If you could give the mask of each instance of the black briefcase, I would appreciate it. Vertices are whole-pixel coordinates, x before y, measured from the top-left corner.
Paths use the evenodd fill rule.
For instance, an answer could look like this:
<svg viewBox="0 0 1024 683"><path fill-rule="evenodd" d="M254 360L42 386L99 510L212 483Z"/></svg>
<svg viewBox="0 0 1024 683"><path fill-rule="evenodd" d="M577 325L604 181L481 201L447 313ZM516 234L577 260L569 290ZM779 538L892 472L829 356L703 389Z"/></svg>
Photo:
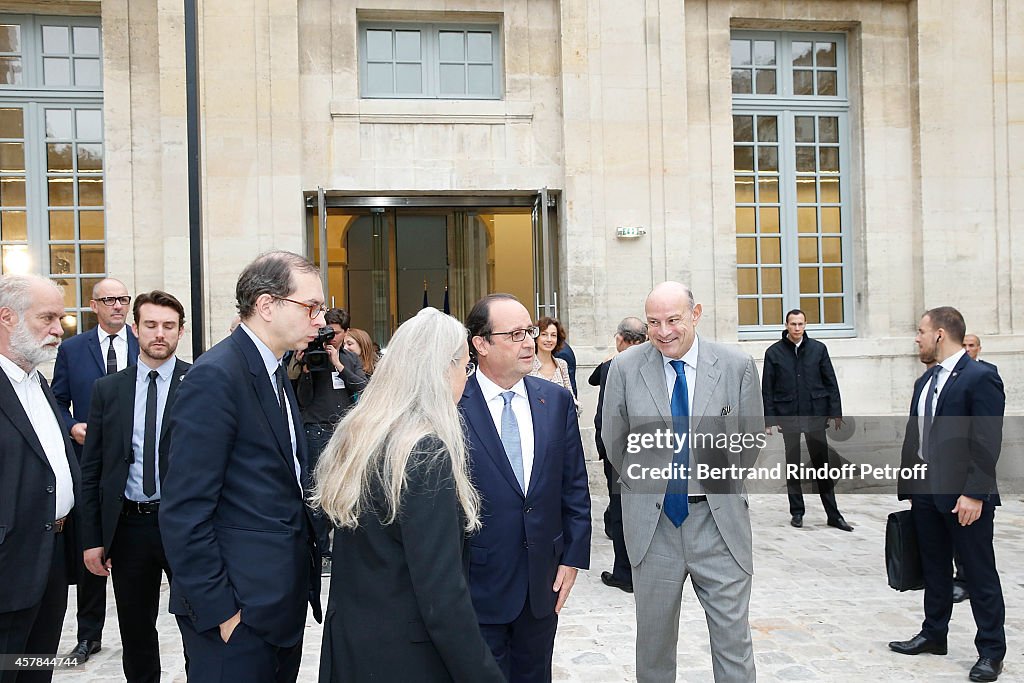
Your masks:
<svg viewBox="0 0 1024 683"><path fill-rule="evenodd" d="M885 559L889 586L898 591L920 590L924 587L924 583L916 532L910 510L902 510L888 514L885 539Z"/></svg>

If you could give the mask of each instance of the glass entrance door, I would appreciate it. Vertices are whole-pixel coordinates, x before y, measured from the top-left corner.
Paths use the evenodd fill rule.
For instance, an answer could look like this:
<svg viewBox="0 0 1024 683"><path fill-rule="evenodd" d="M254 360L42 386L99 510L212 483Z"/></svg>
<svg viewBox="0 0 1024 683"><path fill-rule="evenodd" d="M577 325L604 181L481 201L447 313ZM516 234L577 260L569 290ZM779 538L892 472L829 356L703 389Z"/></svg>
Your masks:
<svg viewBox="0 0 1024 683"><path fill-rule="evenodd" d="M446 310L463 321L475 301L488 292L513 293L534 314L548 314L556 310L555 266L545 262L553 259L554 224L536 202L533 206L463 207L444 206L398 207L324 207L324 211L311 214L310 239L314 259L326 273L327 304L346 308L352 316L352 326L367 331L377 344L385 346L398 325L427 305ZM326 215L326 258L321 258L318 215ZM552 283L540 294L539 282ZM551 275L541 276L538 268L548 268ZM548 245L541 244L545 234L546 229Z"/></svg>

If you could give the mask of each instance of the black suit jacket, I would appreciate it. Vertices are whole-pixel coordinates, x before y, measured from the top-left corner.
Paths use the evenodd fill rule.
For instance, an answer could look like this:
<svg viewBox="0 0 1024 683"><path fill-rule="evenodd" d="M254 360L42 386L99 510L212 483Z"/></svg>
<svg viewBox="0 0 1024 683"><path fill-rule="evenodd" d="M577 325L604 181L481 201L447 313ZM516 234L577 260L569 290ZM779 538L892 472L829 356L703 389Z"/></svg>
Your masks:
<svg viewBox="0 0 1024 683"><path fill-rule="evenodd" d="M913 493L930 493L936 495L936 504L952 511L959 495L965 495L995 505L1000 504L996 483L996 466L1000 454L1005 396L1001 378L991 367L974 361L965 353L953 368L938 398L928 440L930 453L926 481L922 483L902 478L898 485L898 497L903 500ZM932 374L925 372L915 383L901 458L903 468L912 467L921 462L917 454L920 442L918 405L921 392L926 390Z"/></svg>
<svg viewBox="0 0 1024 683"><path fill-rule="evenodd" d="M261 355L241 326L234 333L201 356L182 381L170 417L171 438L167 474L161 485L160 528L165 551L172 570L170 612L192 620L198 632L215 628L241 610L241 621L272 646L291 647L301 639L305 623L307 601L313 606L314 616L320 620L320 558L312 532L312 526L294 468L289 432ZM293 389L287 380L284 385L290 405L300 469L307 468L307 446Z"/></svg>
<svg viewBox="0 0 1024 683"><path fill-rule="evenodd" d="M108 554L120 516L130 466L135 459L132 443L134 424L134 409L138 367L131 365L124 370L101 378L95 382L91 398L87 434L81 462L83 488L81 524L83 548L102 547ZM169 446L169 415L177 393L177 387L192 364L176 359L166 401L159 440L158 466L161 483L166 477Z"/></svg>
<svg viewBox="0 0 1024 683"><path fill-rule="evenodd" d="M388 525L382 524L384 497L378 486L372 496L373 509L363 512L357 530L337 530L330 594L325 620L321 664L321 683L349 681L505 681L489 649L480 634L463 569L464 524L454 488L450 457L444 452L434 456L443 446L434 438L421 439L410 456L398 520Z"/></svg>
<svg viewBox="0 0 1024 683"><path fill-rule="evenodd" d="M0 370L0 441L3 445L0 455L0 614L25 609L40 602L45 591L54 549L54 518L56 478L34 429L6 373ZM75 533L75 525L81 493L80 469L69 438L61 428L72 478L76 505L71 509L70 524L64 531L73 542L65 544L68 554L68 583L75 583L81 556ZM58 406L45 379L40 376L40 384L60 427L62 423Z"/></svg>

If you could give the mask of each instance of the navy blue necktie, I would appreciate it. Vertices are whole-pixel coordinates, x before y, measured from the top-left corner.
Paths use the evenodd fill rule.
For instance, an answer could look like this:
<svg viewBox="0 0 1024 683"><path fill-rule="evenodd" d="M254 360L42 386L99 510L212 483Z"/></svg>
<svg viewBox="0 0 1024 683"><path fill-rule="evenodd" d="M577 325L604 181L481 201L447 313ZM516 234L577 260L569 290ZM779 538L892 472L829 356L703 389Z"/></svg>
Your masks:
<svg viewBox="0 0 1024 683"><path fill-rule="evenodd" d="M676 443L681 443L682 447L674 454L672 464L672 476L669 480L664 502L664 512L676 528L680 527L689 514L687 493L689 480L680 476L689 466L689 414L688 389L685 374L685 363L680 360L669 361L677 374L671 398L671 412L673 420L673 430L677 436Z"/></svg>

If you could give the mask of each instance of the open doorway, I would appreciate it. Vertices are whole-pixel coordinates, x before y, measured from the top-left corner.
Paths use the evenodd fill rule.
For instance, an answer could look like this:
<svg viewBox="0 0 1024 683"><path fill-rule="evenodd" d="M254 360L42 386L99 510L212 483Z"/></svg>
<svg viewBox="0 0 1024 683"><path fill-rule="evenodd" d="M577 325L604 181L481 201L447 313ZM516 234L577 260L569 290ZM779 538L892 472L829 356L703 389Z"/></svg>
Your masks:
<svg viewBox="0 0 1024 683"><path fill-rule="evenodd" d="M318 212L311 212L309 243L311 254L324 273L328 304L346 308L352 316L352 326L366 330L377 344L385 346L396 328L426 305L446 310L462 321L475 301L486 293L499 291L513 294L536 315L556 311L557 291L546 292L544 282L554 279L544 272L554 273L553 237L543 232L553 229L553 206L547 207L546 197L501 198L489 206L484 198L475 198L472 206L442 205L443 197L395 198L346 197L341 201L349 206L323 206L326 229L321 235ZM320 241L326 245L326 259L321 258Z"/></svg>

